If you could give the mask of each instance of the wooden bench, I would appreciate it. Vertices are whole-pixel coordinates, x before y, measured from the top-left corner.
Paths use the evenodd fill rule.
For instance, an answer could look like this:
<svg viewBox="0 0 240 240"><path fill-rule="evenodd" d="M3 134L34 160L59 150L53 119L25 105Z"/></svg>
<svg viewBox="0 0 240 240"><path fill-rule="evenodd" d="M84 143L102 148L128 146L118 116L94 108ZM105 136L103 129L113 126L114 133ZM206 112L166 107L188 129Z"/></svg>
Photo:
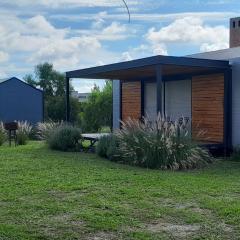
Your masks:
<svg viewBox="0 0 240 240"><path fill-rule="evenodd" d="M88 147L88 151L94 151L94 146L97 141L99 141L100 138L104 136L108 136L110 134L108 133L84 133L86 134L82 134L83 139L86 140L90 141L90 146Z"/></svg>

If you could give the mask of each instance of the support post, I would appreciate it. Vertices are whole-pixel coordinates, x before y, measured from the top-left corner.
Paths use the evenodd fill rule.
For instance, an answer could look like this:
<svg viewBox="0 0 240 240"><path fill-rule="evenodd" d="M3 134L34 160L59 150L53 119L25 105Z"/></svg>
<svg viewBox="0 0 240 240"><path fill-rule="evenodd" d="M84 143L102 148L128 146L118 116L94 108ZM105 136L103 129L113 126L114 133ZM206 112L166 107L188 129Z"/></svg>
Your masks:
<svg viewBox="0 0 240 240"><path fill-rule="evenodd" d="M229 69L224 71L224 150L226 156L232 149L232 69Z"/></svg>
<svg viewBox="0 0 240 240"><path fill-rule="evenodd" d="M69 122L70 122L70 80L67 76L66 78L66 121Z"/></svg>
<svg viewBox="0 0 240 240"><path fill-rule="evenodd" d="M162 114L162 69L161 65L157 65L156 68L156 83L157 99L157 114Z"/></svg>
<svg viewBox="0 0 240 240"><path fill-rule="evenodd" d="M144 107L145 103L144 105L145 101L144 102L145 98L145 83L144 79L141 79L141 121L145 115L145 111Z"/></svg>

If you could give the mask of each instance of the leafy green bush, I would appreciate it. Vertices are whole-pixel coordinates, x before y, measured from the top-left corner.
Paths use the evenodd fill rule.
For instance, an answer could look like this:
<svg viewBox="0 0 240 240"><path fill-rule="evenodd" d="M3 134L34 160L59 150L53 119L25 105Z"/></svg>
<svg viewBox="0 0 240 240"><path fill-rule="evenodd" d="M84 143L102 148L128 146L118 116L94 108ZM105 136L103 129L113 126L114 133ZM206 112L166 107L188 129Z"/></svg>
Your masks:
<svg viewBox="0 0 240 240"><path fill-rule="evenodd" d="M96 148L96 152L100 157L104 157L107 158L107 152L109 144L111 140L111 136L104 136L100 138L97 144Z"/></svg>
<svg viewBox="0 0 240 240"><path fill-rule="evenodd" d="M58 126L55 130L51 131L51 135L49 135L47 139L47 143L48 143L50 148L55 150L66 151L76 151L78 147L79 141L81 138L81 133L79 129L75 127L68 125L60 125L62 126Z"/></svg>
<svg viewBox="0 0 240 240"><path fill-rule="evenodd" d="M240 160L240 146L238 146L240 145L236 146L233 150L232 154L229 159L230 161L239 162Z"/></svg>
<svg viewBox="0 0 240 240"><path fill-rule="evenodd" d="M103 126L108 127L106 126L110 127L112 122L112 85L111 81L106 81L106 83L102 90L99 87L95 86L88 98L88 101L83 104L83 111L79 116L79 122L82 128L85 132L98 132Z"/></svg>
<svg viewBox="0 0 240 240"><path fill-rule="evenodd" d="M145 118L143 122L135 121L130 119L124 123L122 123L122 129L117 132L116 136L119 142L118 149L114 157L127 164L149 168L166 169L176 170L181 169L190 169L206 165L212 161L212 159L207 150L201 148L191 140L187 124L184 119L182 122L171 122L160 116L159 115L155 121L150 121L149 119Z"/></svg>
<svg viewBox="0 0 240 240"><path fill-rule="evenodd" d="M36 134L38 139L41 140L47 140L50 136L54 130L60 126L63 126L63 122L62 121L58 122L56 122L49 120L51 121L45 122L40 122L38 123L36 128L37 128L36 132L37 132Z"/></svg>
<svg viewBox="0 0 240 240"><path fill-rule="evenodd" d="M118 144L117 139L115 135L109 134L111 135L107 135L100 138L97 144L96 148L96 152L100 157L104 157L110 159L111 161L115 161L115 156L118 150Z"/></svg>
<svg viewBox="0 0 240 240"><path fill-rule="evenodd" d="M0 146L6 141L6 137L7 137L3 122L0 122Z"/></svg>
<svg viewBox="0 0 240 240"><path fill-rule="evenodd" d="M16 135L17 133L17 144L20 145L25 145L29 139L29 137L31 134L32 130L32 126L26 121L18 121L18 129Z"/></svg>

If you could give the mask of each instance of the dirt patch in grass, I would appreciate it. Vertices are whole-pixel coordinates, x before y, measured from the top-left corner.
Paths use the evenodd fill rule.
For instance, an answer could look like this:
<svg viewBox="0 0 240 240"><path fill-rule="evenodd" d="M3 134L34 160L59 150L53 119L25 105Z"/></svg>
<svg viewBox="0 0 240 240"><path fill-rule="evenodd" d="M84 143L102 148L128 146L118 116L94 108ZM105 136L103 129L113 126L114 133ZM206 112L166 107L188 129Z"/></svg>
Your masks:
<svg viewBox="0 0 240 240"><path fill-rule="evenodd" d="M71 215L67 214L63 214L61 215L57 215L50 218L48 222L44 224L38 224L39 229L41 229L41 236L47 237L45 238L47 239L83 239L84 234L86 230L84 222L79 220L72 220Z"/></svg>
<svg viewBox="0 0 240 240"><path fill-rule="evenodd" d="M78 199L83 196L87 194L87 191L84 190L80 191L82 190L68 191L70 192L66 191L62 191L52 190L51 191L47 191L48 194L53 198L57 200L62 200L66 201L70 199Z"/></svg>
<svg viewBox="0 0 240 240"><path fill-rule="evenodd" d="M85 239L86 240L112 240L116 239L116 235L112 233L106 232L96 232L98 233L88 235Z"/></svg>
<svg viewBox="0 0 240 240"><path fill-rule="evenodd" d="M58 199L62 199L66 197L68 196L66 195L70 194L68 192L53 190L49 190L51 191L47 191L47 192L50 196Z"/></svg>
<svg viewBox="0 0 240 240"><path fill-rule="evenodd" d="M223 232L230 233L234 232L234 231L233 227L229 225L224 223L220 223L219 226L219 228L221 228Z"/></svg>
<svg viewBox="0 0 240 240"><path fill-rule="evenodd" d="M65 222L66 223L67 222L71 219L71 215L66 213L64 214L55 215L50 219L53 220L55 222Z"/></svg>
<svg viewBox="0 0 240 240"><path fill-rule="evenodd" d="M155 222L157 223L149 224L146 226L146 230L151 231L149 232L156 233L165 232L168 234L178 238L184 238L194 234L200 230L200 225L194 224L178 224L166 222Z"/></svg>
<svg viewBox="0 0 240 240"><path fill-rule="evenodd" d="M10 202L6 201L0 201L0 207L5 207L11 204Z"/></svg>
<svg viewBox="0 0 240 240"><path fill-rule="evenodd" d="M79 220L75 220L70 222L72 224L70 225L77 226L83 226L84 225L84 221Z"/></svg>
<svg viewBox="0 0 240 240"><path fill-rule="evenodd" d="M152 231L157 231L158 229L163 231L167 233L171 233L175 237L182 237L190 235L197 235L206 231L208 232L212 232L215 234L220 234L224 236L235 235L235 227L231 225L226 224L225 222L218 218L216 214L212 210L205 208L201 208L198 203L194 202L184 202L186 203L179 202L175 202L171 199L164 199L162 205L167 208L174 209L177 211L173 213L172 217L176 218L177 215L178 220L176 225L176 219L172 221L167 218L161 222L156 222L158 223L148 225L148 229ZM195 213L202 217L194 219L193 220L197 220L197 222L188 224L186 221L188 217L188 215L181 216L181 213L189 214L191 220L191 213ZM177 212L180 211L180 214Z"/></svg>
<svg viewBox="0 0 240 240"><path fill-rule="evenodd" d="M84 221L76 219L73 218L71 214L67 213L63 214L61 214L53 216L51 219L51 221L63 224L72 226L73 227L83 227L85 225Z"/></svg>
<svg viewBox="0 0 240 240"><path fill-rule="evenodd" d="M173 202L173 200L171 199L164 199L162 204L161 205L167 208L176 209L174 210L184 211L186 210L191 212L196 213L203 216L211 217L215 214L210 210L205 208L201 208L196 202L184 202L186 203L178 202Z"/></svg>

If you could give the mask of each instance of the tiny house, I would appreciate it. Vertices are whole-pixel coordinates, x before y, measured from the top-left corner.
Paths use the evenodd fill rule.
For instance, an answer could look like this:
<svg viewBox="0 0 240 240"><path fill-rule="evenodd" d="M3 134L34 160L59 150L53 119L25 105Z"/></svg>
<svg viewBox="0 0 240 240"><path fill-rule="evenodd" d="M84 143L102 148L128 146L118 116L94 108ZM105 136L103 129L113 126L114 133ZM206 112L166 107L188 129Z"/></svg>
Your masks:
<svg viewBox="0 0 240 240"><path fill-rule="evenodd" d="M32 124L36 124L38 122L42 122L44 117L44 110L43 91L39 89L33 87L17 78L13 77L14 78L7 79L0 81L0 121L6 122L19 121L27 121Z"/></svg>
<svg viewBox="0 0 240 240"><path fill-rule="evenodd" d="M188 118L191 123L191 132L194 139L208 144L231 148L232 144L231 123L231 102L232 92L231 88L232 78L232 68L229 61L219 60L214 60L185 57L161 56L156 56L147 58L97 67L84 70L79 70L67 73L67 76L74 78L110 79L113 80L113 128L120 128L120 120L125 121L129 118L140 120L144 115L154 119L158 113L169 117L173 120L177 120L182 117ZM207 133L200 137L198 134L199 128Z"/></svg>
<svg viewBox="0 0 240 240"><path fill-rule="evenodd" d="M156 56L91 68L72 71L66 73L67 91L67 100L69 96L69 78L98 79L109 79L113 81L113 128L120 128L120 120L124 121L130 118L141 119L144 115L154 119L158 113L168 116L173 120L177 120L182 117L189 119L191 127L192 138L200 142L210 146L222 148L229 150L240 144L240 33L240 25L233 22L240 21L240 18L230 19L230 48L218 51L202 53L184 57L164 56ZM69 118L69 101L67 101L67 119ZM205 131L204 135L198 135L199 130Z"/></svg>

